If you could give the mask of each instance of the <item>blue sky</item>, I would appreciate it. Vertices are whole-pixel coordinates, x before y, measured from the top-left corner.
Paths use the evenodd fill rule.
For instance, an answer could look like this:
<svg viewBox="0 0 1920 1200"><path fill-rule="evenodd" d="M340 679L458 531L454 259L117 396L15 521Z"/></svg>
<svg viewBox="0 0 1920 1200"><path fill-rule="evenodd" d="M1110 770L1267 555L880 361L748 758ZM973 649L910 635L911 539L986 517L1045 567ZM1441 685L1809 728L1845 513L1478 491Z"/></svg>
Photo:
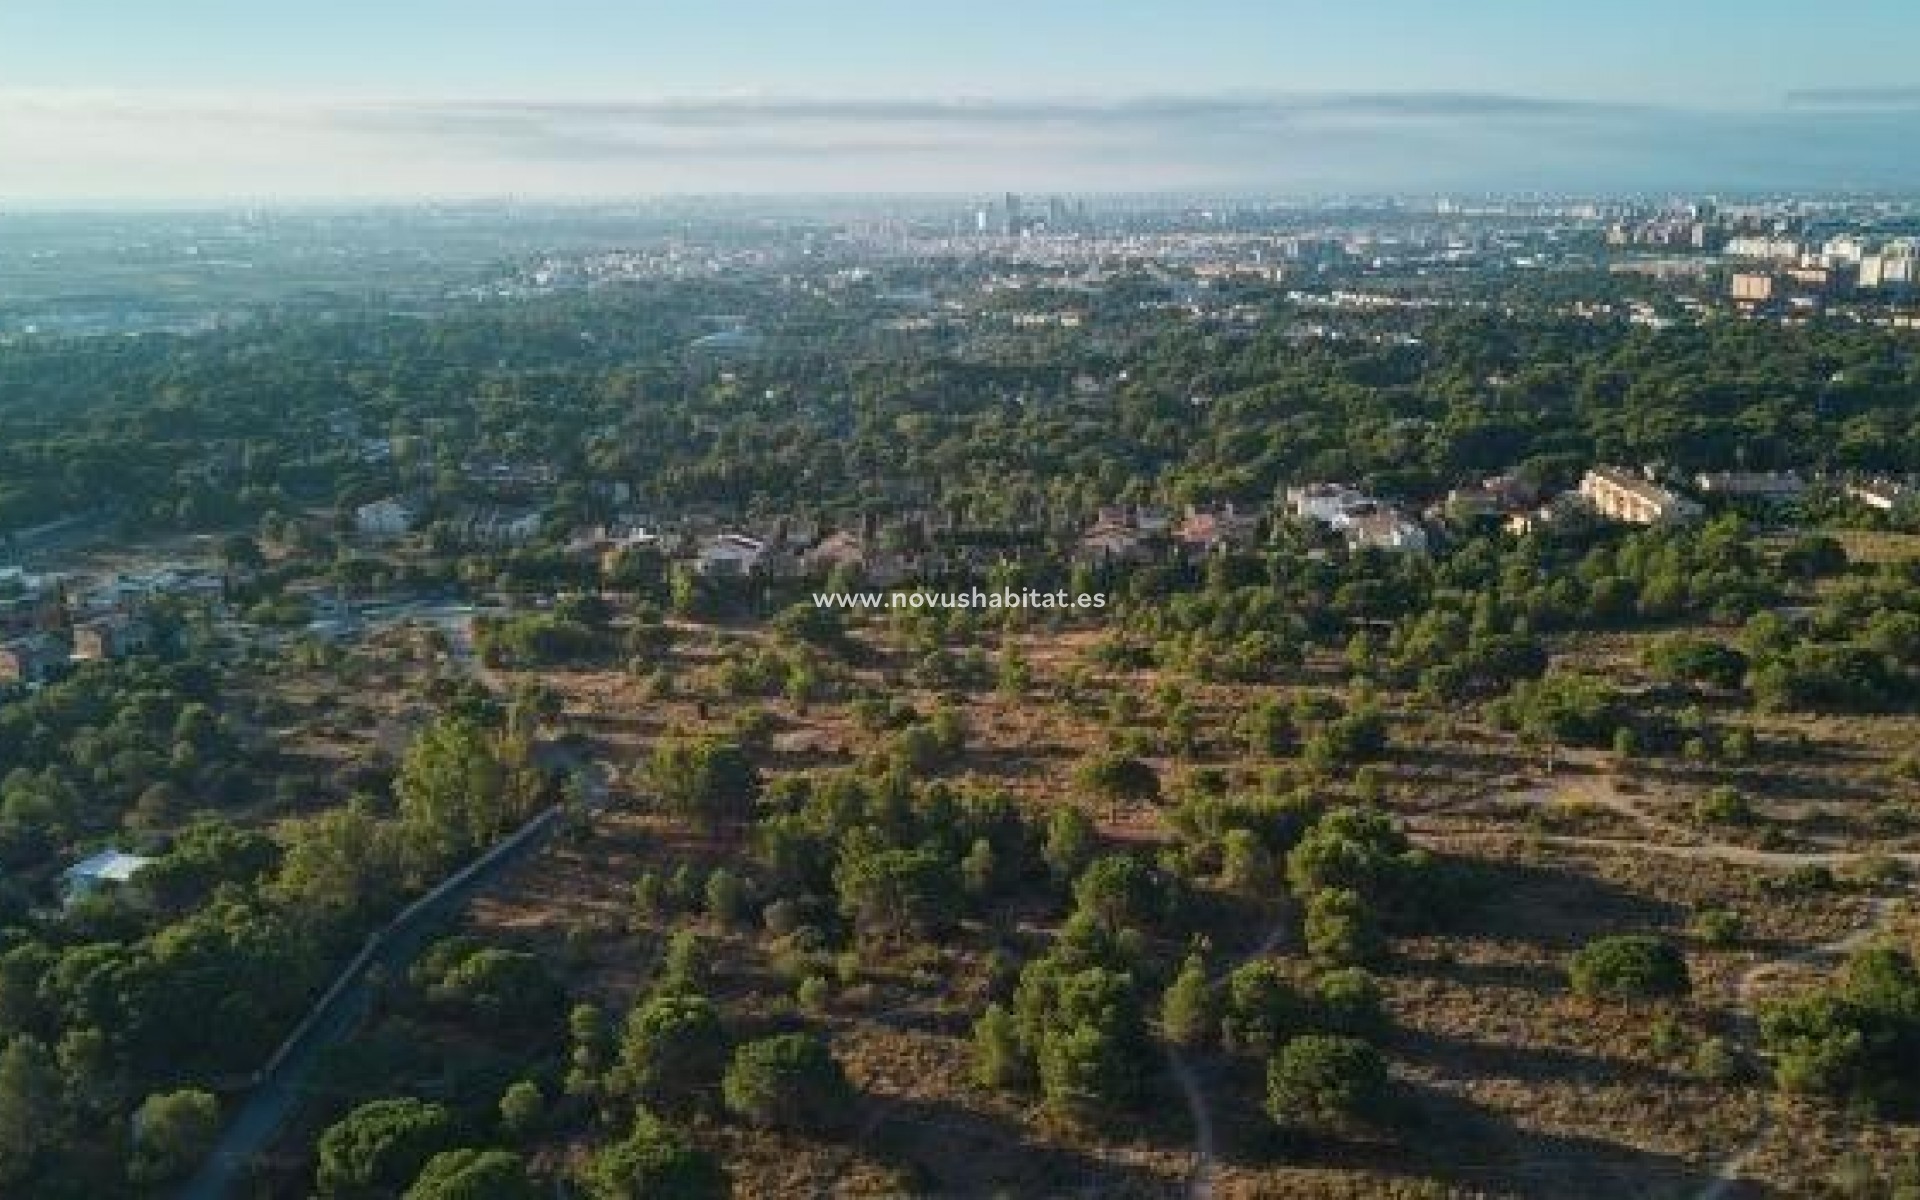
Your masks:
<svg viewBox="0 0 1920 1200"><path fill-rule="evenodd" d="M167 0L0 0L0 198L300 197L451 194L594 195L673 191L1107 189L1339 190L1404 187L1757 186L1920 183L1907 146L1920 118L1920 6L1904 0L1551 3L1544 0L1182 0L742 0L694 5L622 0Z"/></svg>

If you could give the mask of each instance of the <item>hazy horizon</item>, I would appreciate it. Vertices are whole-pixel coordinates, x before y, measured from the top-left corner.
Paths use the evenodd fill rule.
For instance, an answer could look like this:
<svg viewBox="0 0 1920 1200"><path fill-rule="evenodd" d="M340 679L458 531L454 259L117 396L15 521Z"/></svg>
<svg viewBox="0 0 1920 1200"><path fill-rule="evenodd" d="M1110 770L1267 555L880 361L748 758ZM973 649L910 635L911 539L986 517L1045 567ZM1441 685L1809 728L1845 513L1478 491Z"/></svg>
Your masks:
<svg viewBox="0 0 1920 1200"><path fill-rule="evenodd" d="M369 3L264 11L229 0L190 0L161 8L118 1L83 7L21 0L0 12L0 204L369 202L507 198L565 202L684 195L962 194L1003 189L1089 193L1310 195L1423 191L1546 192L1920 188L1920 163L1904 150L1920 108L1920 10L1883 2L1847 4L1822 25L1787 3L1711 3L1678 8L1637 0L1590 11L1548 12L1499 0L1444 6L1389 0L1364 6L1201 0L1185 5L991 0L908 13L874 0L832 0L801 10L757 0L713 10L595 0Z"/></svg>

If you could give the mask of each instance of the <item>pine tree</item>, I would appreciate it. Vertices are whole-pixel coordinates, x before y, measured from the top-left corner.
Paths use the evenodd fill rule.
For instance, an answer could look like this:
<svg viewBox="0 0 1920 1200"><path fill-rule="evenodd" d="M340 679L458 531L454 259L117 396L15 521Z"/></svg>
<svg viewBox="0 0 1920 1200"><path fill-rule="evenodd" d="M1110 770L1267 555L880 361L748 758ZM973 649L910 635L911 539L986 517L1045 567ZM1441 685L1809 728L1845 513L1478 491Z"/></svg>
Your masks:
<svg viewBox="0 0 1920 1200"><path fill-rule="evenodd" d="M1029 1065L1020 1045L1016 1022L1003 1004L993 1003L987 1008L973 1030L974 1056L974 1077L983 1086L1000 1089L1014 1088L1024 1085L1030 1077Z"/></svg>
<svg viewBox="0 0 1920 1200"><path fill-rule="evenodd" d="M1212 1035L1218 1020L1217 1007L1203 957L1196 952L1188 956L1176 977L1162 997L1161 1027L1168 1040L1182 1046L1195 1046L1203 1043Z"/></svg>

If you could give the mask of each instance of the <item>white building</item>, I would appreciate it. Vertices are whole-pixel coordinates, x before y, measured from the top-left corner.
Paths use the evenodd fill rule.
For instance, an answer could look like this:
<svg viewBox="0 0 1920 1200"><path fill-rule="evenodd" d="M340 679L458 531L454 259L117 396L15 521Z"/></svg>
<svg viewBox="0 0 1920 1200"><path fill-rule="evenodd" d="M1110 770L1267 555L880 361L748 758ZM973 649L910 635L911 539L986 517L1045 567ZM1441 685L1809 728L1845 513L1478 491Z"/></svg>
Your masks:
<svg viewBox="0 0 1920 1200"><path fill-rule="evenodd" d="M1417 523L1390 509L1381 510L1356 517L1347 523L1344 532L1349 547L1356 550L1371 549L1402 553L1425 554L1430 546L1425 529Z"/></svg>
<svg viewBox="0 0 1920 1200"><path fill-rule="evenodd" d="M1423 526L1403 514L1392 505L1343 484L1314 484L1287 489L1286 498L1288 511L1298 518L1313 521L1342 534L1350 549L1375 549L1413 553L1426 553L1429 539Z"/></svg>
<svg viewBox="0 0 1920 1200"><path fill-rule="evenodd" d="M742 534L725 533L703 540L696 555L695 568L700 575L720 577L733 577L749 575L759 570L767 553L767 546L762 540Z"/></svg>
<svg viewBox="0 0 1920 1200"><path fill-rule="evenodd" d="M1344 484L1311 484L1288 489L1285 496L1288 510L1294 517L1340 528L1357 513L1379 505L1376 500Z"/></svg>
<svg viewBox="0 0 1920 1200"><path fill-rule="evenodd" d="M1911 490L1900 482L1881 480L1847 483L1846 495L1875 510L1889 512L1902 505L1911 494Z"/></svg>
<svg viewBox="0 0 1920 1200"><path fill-rule="evenodd" d="M96 854L68 868L61 875L63 897L66 903L72 904L94 893L103 887L124 885L155 860L147 857L108 850Z"/></svg>
<svg viewBox="0 0 1920 1200"><path fill-rule="evenodd" d="M394 498L388 498L357 507L355 514L356 527L363 536L384 538L399 537L411 532L418 524L419 514L412 505Z"/></svg>

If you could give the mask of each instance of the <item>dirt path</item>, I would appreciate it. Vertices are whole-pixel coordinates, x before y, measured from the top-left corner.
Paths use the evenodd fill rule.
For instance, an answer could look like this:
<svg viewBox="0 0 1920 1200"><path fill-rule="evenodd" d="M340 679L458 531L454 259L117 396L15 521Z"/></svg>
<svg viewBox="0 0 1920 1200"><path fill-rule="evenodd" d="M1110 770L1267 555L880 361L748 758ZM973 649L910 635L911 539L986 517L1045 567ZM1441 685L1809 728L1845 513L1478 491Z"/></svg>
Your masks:
<svg viewBox="0 0 1920 1200"><path fill-rule="evenodd" d="M1690 860L1713 860L1766 869L1791 869L1809 866L1843 866L1872 856L1920 867L1920 853L1905 851L1883 852L1832 850L1804 851L1770 851L1720 841L1697 841L1700 832L1653 815L1604 780L1573 789L1561 789L1545 783L1515 794L1511 798L1537 805L1550 804L1572 790L1577 798L1625 818L1648 831L1677 837L1678 843L1640 839L1553 835L1543 838L1547 844L1590 849L1634 850ZM1900 898L1878 896L1871 901L1868 921L1841 937L1788 955L1753 965L1740 976L1734 993L1743 1036L1750 1050L1756 1049L1759 994L1763 983L1791 970L1838 962L1879 936L1903 909ZM1714 1167L1712 1177L1696 1200L1729 1200L1744 1183L1743 1174L1765 1147L1774 1130L1777 1101L1769 1099L1766 1118L1748 1140Z"/></svg>
<svg viewBox="0 0 1920 1200"><path fill-rule="evenodd" d="M1840 961L1878 936L1901 910L1900 901L1883 896L1872 901L1869 921L1840 938L1785 957L1756 964L1740 976L1735 995L1749 1040L1756 1033L1758 984L1787 970ZM1727 1200L1743 1182L1742 1173L1759 1155L1773 1131L1774 1104L1769 1104L1767 1118L1744 1144L1715 1167L1712 1180L1698 1194L1697 1200Z"/></svg>
<svg viewBox="0 0 1920 1200"><path fill-rule="evenodd" d="M1766 869L1790 869L1809 866L1843 866L1876 857L1920 868L1920 851L1770 850L1703 838L1703 831L1654 814L1605 779L1582 779L1569 784L1540 783L1508 794L1505 799L1541 808L1568 797L1615 814L1654 836L1638 838L1548 833L1539 837L1541 844L1574 848L1629 850L1692 860L1710 860ZM1417 817L1407 823L1412 834L1436 840L1450 836L1450 832L1435 829Z"/></svg>
<svg viewBox="0 0 1920 1200"><path fill-rule="evenodd" d="M1168 1066L1187 1106L1195 1137L1194 1162L1189 1174L1186 1193L1190 1200L1211 1200L1213 1176L1217 1161L1217 1138L1210 1106L1199 1077L1182 1048L1171 1042L1163 1042L1163 1049ZM1216 972L1211 982L1216 985L1237 967L1271 953L1287 937L1288 923L1283 920L1271 926L1259 944Z"/></svg>

